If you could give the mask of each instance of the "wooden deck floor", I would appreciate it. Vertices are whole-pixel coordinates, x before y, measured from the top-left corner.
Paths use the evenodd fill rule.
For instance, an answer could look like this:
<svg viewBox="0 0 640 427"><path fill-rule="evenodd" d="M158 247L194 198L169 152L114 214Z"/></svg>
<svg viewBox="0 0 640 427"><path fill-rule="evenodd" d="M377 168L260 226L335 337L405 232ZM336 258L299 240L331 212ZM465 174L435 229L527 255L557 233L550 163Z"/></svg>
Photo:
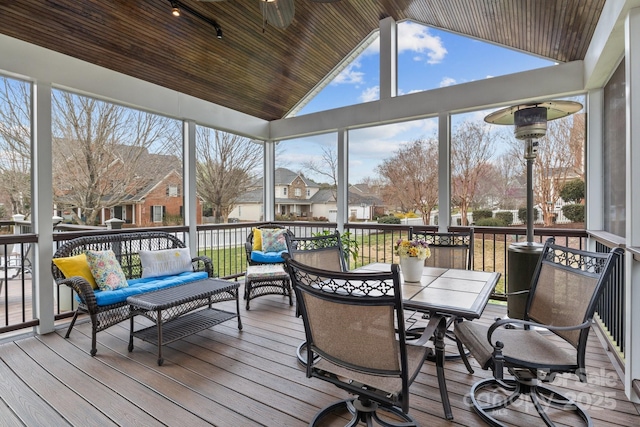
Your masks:
<svg viewBox="0 0 640 427"><path fill-rule="evenodd" d="M301 320L294 316L294 310L281 296L265 296L252 301L250 311L241 310L244 329L238 332L236 321L232 320L164 347L164 366L156 366L156 348L137 339L132 354L127 351L128 321L98 334L98 354L93 358L89 356L90 328L87 323L78 324L68 340L63 339L64 330L42 336L22 338L0 344L0 425L5 426L134 426L193 426L206 425L229 426L304 426L320 408L347 395L331 385L316 379L307 379L295 356L295 348L304 338ZM588 356L589 384L577 384L576 377L561 378L557 383L573 390L573 396L586 406L596 426L640 426L638 407L625 399L622 384L593 331ZM472 375L467 373L462 362L447 362L446 376L454 417L453 421L444 420L434 366L427 362L411 388L411 414L424 426L475 426L484 424L469 406L466 396L472 383L490 374L481 370ZM508 417L511 425L539 426L541 422L524 408ZM480 321L489 322L495 317L505 314L505 307L490 305ZM146 319L139 319L138 326L148 325ZM232 303L222 303L226 309L233 309Z"/></svg>

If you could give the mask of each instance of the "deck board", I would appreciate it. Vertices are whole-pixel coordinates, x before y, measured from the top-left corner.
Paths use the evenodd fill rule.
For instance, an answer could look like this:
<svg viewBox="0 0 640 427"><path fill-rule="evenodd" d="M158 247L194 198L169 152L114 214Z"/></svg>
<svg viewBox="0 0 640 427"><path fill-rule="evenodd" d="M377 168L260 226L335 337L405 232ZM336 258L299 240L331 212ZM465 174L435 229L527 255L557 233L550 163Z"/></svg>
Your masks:
<svg viewBox="0 0 640 427"><path fill-rule="evenodd" d="M320 408L336 400L347 397L344 392L323 381L307 378L295 355L296 346L305 338L302 323L286 299L276 296L265 296L252 301L250 312L241 307L243 330L239 332L236 321L232 320L163 347L164 365L157 366L157 348L136 338L133 352L128 352L129 322L124 322L98 334L98 354L93 358L88 354L91 328L87 322L79 322L68 339L63 339L65 328L47 335L23 338L0 345L0 425L135 425L304 426ZM589 383L580 385L575 377L568 376L556 381L558 387L577 394L583 403L590 402L587 408L596 426L619 426L640 425L638 406L626 400L623 387L605 351L592 331L587 356ZM473 426L485 425L469 406L467 396L472 383L491 374L482 370L471 360L477 372L470 375L460 361L446 361L447 385L454 415L454 421L445 421L433 363L426 363L411 388L410 413L424 426ZM538 426L541 420L523 410L509 414L508 424ZM489 305L480 322L489 323L506 312L505 306ZM149 320L138 317L135 328L149 326ZM220 303L222 309L235 309L231 302ZM345 420L337 418L330 425L344 425ZM573 425L572 419L564 425Z"/></svg>

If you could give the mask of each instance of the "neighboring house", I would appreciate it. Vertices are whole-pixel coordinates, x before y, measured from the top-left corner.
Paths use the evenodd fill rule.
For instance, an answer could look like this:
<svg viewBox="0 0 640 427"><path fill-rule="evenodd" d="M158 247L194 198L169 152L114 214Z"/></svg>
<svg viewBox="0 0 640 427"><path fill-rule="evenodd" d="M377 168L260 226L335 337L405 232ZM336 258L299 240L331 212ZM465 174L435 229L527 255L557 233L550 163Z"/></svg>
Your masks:
<svg viewBox="0 0 640 427"><path fill-rule="evenodd" d="M120 204L112 207L103 208L100 217L100 223L104 224L109 219L116 218L124 220L126 224L130 224L140 227L184 224L184 211L183 204L184 200L183 181L181 170L181 161L178 157L171 155L151 154L145 149L140 149L144 151L142 161L138 161L141 170L136 174L139 178L139 185L132 184L128 195L123 198ZM196 217L197 223L202 223L202 199L196 198ZM126 150L131 147L123 147L122 154L126 154ZM63 211L60 216L68 217ZM105 197L106 201L110 197ZM79 216L83 215L79 211Z"/></svg>
<svg viewBox="0 0 640 427"><path fill-rule="evenodd" d="M289 216L310 220L322 218L326 218L330 221L336 221L337 217L336 189L321 189L320 185L298 173L285 168L277 168L275 172L275 203L276 215ZM245 221L259 221L263 219L263 200L262 179L260 179L236 200L236 207L230 212L230 217ZM357 219L372 219L375 209L383 206L380 199L371 195L362 195L350 190L349 195L349 209L350 217Z"/></svg>
<svg viewBox="0 0 640 427"><path fill-rule="evenodd" d="M349 214L350 218L353 218L363 220L371 220L380 216L384 216L388 211L380 194L380 186L371 186L367 184L356 184L349 187L349 203L350 207Z"/></svg>

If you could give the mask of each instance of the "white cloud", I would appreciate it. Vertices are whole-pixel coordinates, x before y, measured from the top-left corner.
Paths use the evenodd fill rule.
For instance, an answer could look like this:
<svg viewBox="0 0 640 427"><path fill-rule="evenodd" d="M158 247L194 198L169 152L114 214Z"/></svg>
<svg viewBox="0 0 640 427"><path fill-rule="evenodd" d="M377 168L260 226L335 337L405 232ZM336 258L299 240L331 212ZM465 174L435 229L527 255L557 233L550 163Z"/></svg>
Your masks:
<svg viewBox="0 0 640 427"><path fill-rule="evenodd" d="M359 98L360 102L367 102L374 101L379 99L379 94L380 90L379 86L374 86L364 90L361 94Z"/></svg>
<svg viewBox="0 0 640 427"><path fill-rule="evenodd" d="M350 64L335 77L331 83L332 84L355 84L355 85L363 83L364 79L364 73L360 71L356 71L362 66L360 62L356 60Z"/></svg>
<svg viewBox="0 0 640 427"><path fill-rule="evenodd" d="M430 35L429 28L422 25L410 22L406 22L398 25L398 54L407 51L416 52L422 54L414 56L414 60L425 60L424 55L427 57L426 61L430 64L436 64L441 62L448 52L439 36Z"/></svg>
<svg viewBox="0 0 640 427"><path fill-rule="evenodd" d="M441 81L439 86L441 87L445 87L454 85L458 82L453 78L449 77L443 77L443 78Z"/></svg>
<svg viewBox="0 0 640 427"><path fill-rule="evenodd" d="M402 53L408 51L417 53L413 58L416 61L426 61L431 64L440 63L448 53L440 37L431 34L429 28L423 25L411 22L403 22L398 25L398 53ZM377 38L364 50L363 55L371 55L380 53L380 40Z"/></svg>

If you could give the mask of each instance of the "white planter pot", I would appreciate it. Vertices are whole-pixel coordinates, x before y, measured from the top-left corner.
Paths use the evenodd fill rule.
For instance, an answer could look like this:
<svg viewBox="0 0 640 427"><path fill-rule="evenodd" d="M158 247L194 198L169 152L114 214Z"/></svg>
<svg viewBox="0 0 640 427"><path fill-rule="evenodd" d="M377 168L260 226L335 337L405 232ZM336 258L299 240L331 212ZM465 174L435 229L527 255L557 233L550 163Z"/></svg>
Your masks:
<svg viewBox="0 0 640 427"><path fill-rule="evenodd" d="M420 282L421 280L424 264L424 260L420 259L416 257L400 257L400 267L404 282Z"/></svg>

